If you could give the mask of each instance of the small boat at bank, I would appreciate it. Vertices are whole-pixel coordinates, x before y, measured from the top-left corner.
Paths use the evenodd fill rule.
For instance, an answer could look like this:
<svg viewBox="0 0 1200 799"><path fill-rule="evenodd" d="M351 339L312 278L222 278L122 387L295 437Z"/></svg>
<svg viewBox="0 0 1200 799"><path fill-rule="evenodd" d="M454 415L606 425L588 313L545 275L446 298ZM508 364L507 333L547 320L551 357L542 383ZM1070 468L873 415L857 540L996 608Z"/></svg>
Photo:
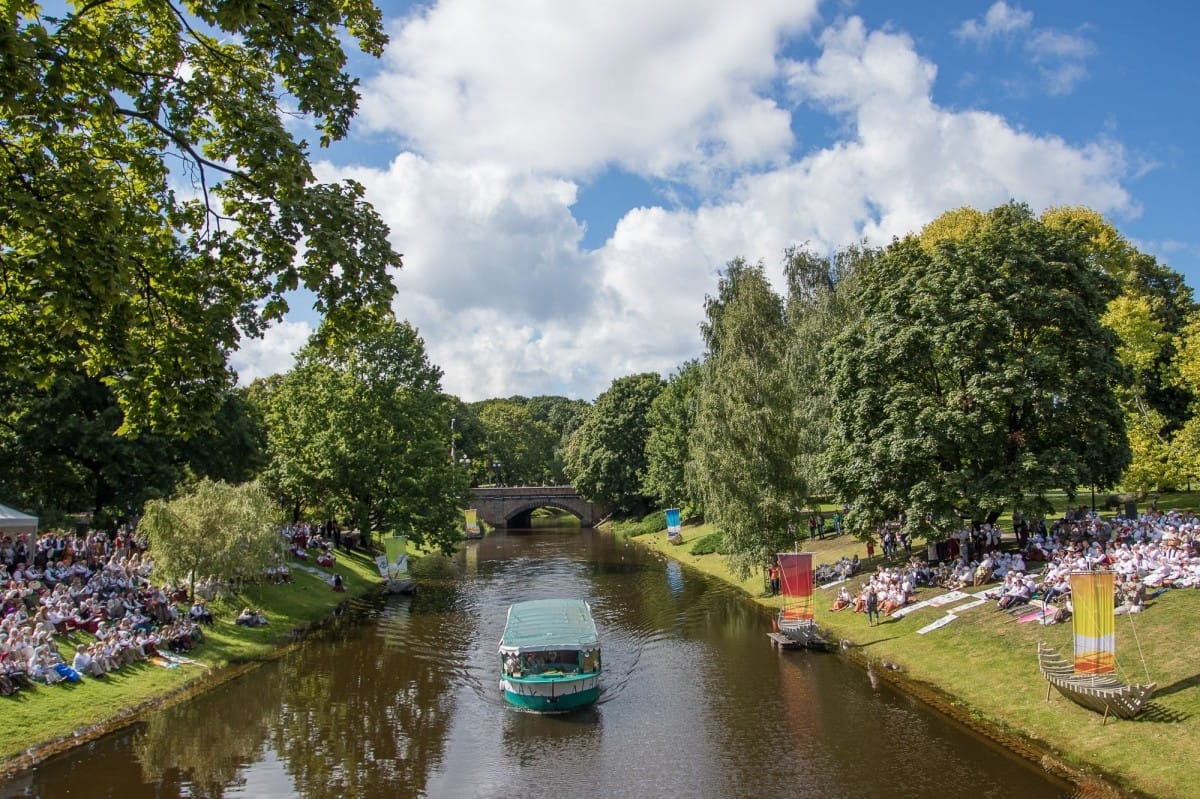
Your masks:
<svg viewBox="0 0 1200 799"><path fill-rule="evenodd" d="M784 604L777 616L775 623L778 634L783 636L793 646L819 650L829 650L829 643L822 635L814 620L812 553L777 553Z"/></svg>
<svg viewBox="0 0 1200 799"><path fill-rule="evenodd" d="M509 607L506 624L499 648L501 671L500 687L507 702L519 708L539 712L564 712L588 706L598 700L602 667L599 637L588 604L581 599L542 599L516 603Z"/></svg>
<svg viewBox="0 0 1200 799"><path fill-rule="evenodd" d="M1073 616L1074 662L1069 661L1055 650L1039 642L1038 655L1040 669L1047 682L1064 696L1085 707L1107 716L1111 713L1126 719L1132 719L1139 714L1154 692L1156 683L1129 684L1115 677L1114 575L1110 572L1089 572L1071 574Z"/></svg>

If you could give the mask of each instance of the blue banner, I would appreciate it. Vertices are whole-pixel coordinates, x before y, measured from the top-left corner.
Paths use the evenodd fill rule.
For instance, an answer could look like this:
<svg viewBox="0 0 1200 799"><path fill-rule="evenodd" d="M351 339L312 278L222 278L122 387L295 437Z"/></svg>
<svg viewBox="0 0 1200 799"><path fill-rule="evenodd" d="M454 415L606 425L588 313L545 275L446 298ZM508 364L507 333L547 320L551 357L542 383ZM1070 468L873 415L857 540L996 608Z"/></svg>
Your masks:
<svg viewBox="0 0 1200 799"><path fill-rule="evenodd" d="M680 533L681 527L680 511L677 507L665 510L667 527L667 532L672 535Z"/></svg>

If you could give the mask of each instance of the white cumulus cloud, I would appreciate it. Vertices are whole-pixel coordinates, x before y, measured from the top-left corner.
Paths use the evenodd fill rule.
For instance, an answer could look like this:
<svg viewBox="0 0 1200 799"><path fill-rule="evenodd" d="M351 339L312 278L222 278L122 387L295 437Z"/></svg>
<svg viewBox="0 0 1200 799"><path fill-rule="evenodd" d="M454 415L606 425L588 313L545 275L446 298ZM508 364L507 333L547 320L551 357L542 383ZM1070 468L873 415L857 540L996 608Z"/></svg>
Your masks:
<svg viewBox="0 0 1200 799"><path fill-rule="evenodd" d="M996 39L1006 37L1030 28L1033 20L1033 13L1007 4L1002 0L989 7L982 20L969 19L963 22L955 32L956 36L961 39L983 43Z"/></svg>

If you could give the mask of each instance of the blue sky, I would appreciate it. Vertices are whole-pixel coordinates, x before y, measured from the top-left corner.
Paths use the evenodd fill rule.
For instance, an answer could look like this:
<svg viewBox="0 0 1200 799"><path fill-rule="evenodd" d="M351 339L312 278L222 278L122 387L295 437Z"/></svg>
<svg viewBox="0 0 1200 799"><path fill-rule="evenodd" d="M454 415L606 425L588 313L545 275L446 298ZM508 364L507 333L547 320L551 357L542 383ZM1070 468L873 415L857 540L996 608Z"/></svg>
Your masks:
<svg viewBox="0 0 1200 799"><path fill-rule="evenodd" d="M356 56L350 66L362 80L363 101L350 139L315 155L322 180L355 178L391 227L394 246L405 255L395 310L419 328L447 391L469 401L498 396L556 394L592 400L617 378L645 370L666 374L703 352L698 327L722 267L735 256L765 263L777 280L784 248L803 243L823 253L862 239L882 244L961 204L986 209L1014 198L1040 210L1051 205L1085 205L1103 213L1129 239L1200 286L1200 249L1191 190L1200 174L1194 143L1200 60L1189 39L1200 14L1184 2L1159 2L1136 9L1114 2L819 2L815 0L619 0L585 3L568 0L446 0L431 4L381 3L392 41L382 60ZM233 358L243 380L285 369L317 321L300 300L289 320Z"/></svg>

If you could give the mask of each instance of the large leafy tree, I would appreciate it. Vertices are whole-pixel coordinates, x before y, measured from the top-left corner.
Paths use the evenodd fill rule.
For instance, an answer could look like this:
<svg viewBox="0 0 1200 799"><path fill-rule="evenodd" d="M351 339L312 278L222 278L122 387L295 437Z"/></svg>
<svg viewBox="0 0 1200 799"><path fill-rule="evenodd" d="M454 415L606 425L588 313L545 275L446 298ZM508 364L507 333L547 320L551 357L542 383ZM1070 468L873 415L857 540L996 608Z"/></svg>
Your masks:
<svg viewBox="0 0 1200 799"><path fill-rule="evenodd" d="M1102 321L1119 337L1118 357L1128 370L1129 378L1119 389L1118 396L1124 409L1133 458L1122 482L1127 488L1149 490L1175 487L1185 479L1185 469L1176 456L1178 431L1192 418L1192 404L1198 396L1196 388L1175 380L1176 342L1197 306L1183 276L1138 250L1096 211L1078 207L1060 207L1047 210L1041 217L1048 226L1076 231L1087 237L1090 260L1118 282L1121 293L1111 300Z"/></svg>
<svg viewBox="0 0 1200 799"><path fill-rule="evenodd" d="M170 495L182 475L178 441L166 435L150 433L134 437L115 435L123 417L110 391L99 380L65 370L42 389L28 381L2 379L3 397L0 401L0 454L0 489L9 500L34 508L48 523L63 522L67 513L91 513L94 526L103 528L137 516L146 500Z"/></svg>
<svg viewBox="0 0 1200 799"><path fill-rule="evenodd" d="M794 523L808 496L800 467L797 426L793 423L797 384L785 369L788 333L784 300L772 289L762 264L750 265L739 259L732 261L719 282L717 295L706 298L706 320L700 325L707 345L690 448L694 463L694 485L702 499L707 519L722 533L732 569L744 577L754 569L767 566L777 551L794 546L788 527Z"/></svg>
<svg viewBox="0 0 1200 799"><path fill-rule="evenodd" d="M567 453L567 475L575 487L590 500L602 503L623 515L643 514L650 506L650 498L643 493L643 478L646 467L646 442L649 431L649 411L652 403L663 389L663 379L656 373L642 373L613 380L611 387L598 397L591 412L575 433Z"/></svg>
<svg viewBox="0 0 1200 799"><path fill-rule="evenodd" d="M1115 281L1091 256L1089 236L1076 226L1046 225L1022 205L1010 204L991 210L979 226L927 249L916 236L896 241L861 276L862 319L836 337L829 349L837 456L830 459L829 471L839 493L855 506L850 521L861 529L878 520L902 515L911 530L938 537L963 524L997 518L1007 507L1035 514L1051 510L1045 495L1052 490L1115 484L1130 461L1124 419L1113 388L1127 375L1116 358L1117 337L1099 320L1118 289Z"/></svg>
<svg viewBox="0 0 1200 799"><path fill-rule="evenodd" d="M555 483L566 483L565 463L566 451L573 433L581 426L591 409L591 404L584 400L550 395L540 395L529 399L527 406L535 421L544 422L555 432L556 440L549 469L550 480Z"/></svg>
<svg viewBox="0 0 1200 799"><path fill-rule="evenodd" d="M365 319L385 313L395 290L388 271L401 265L382 223L357 183L319 184L309 163L308 144L291 133L291 117L305 117L324 146L344 136L357 106L356 81L345 70L344 42L379 56L386 42L379 12L368 0L266 0L252 4L222 0L86 2L67 0L52 11L31 0L14 0L0 17L0 273L0 362L8 375L47 383L65 368L103 380L117 396L126 428L189 427L209 419L230 380L225 361L243 335L256 335L288 310L287 295L297 288L309 289L331 332L352 337Z"/></svg>
<svg viewBox="0 0 1200 799"><path fill-rule="evenodd" d="M1177 386L1200 398L1200 312L1193 314L1173 343L1177 354L1172 362L1171 380ZM1176 465L1180 477L1190 483L1195 476L1200 475L1200 408L1194 407L1200 404L1199 400L1194 403L1192 415L1172 438L1170 450L1170 461Z"/></svg>
<svg viewBox="0 0 1200 799"><path fill-rule="evenodd" d="M458 502L466 489L466 475L451 463L449 452L449 406L439 388L440 370L428 361L421 338L410 324L388 319L367 334L331 347L306 347L297 358L296 367L271 388L267 416L270 479L298 511L322 512L349 519L359 529L406 533L414 542L450 551L458 537Z"/></svg>

